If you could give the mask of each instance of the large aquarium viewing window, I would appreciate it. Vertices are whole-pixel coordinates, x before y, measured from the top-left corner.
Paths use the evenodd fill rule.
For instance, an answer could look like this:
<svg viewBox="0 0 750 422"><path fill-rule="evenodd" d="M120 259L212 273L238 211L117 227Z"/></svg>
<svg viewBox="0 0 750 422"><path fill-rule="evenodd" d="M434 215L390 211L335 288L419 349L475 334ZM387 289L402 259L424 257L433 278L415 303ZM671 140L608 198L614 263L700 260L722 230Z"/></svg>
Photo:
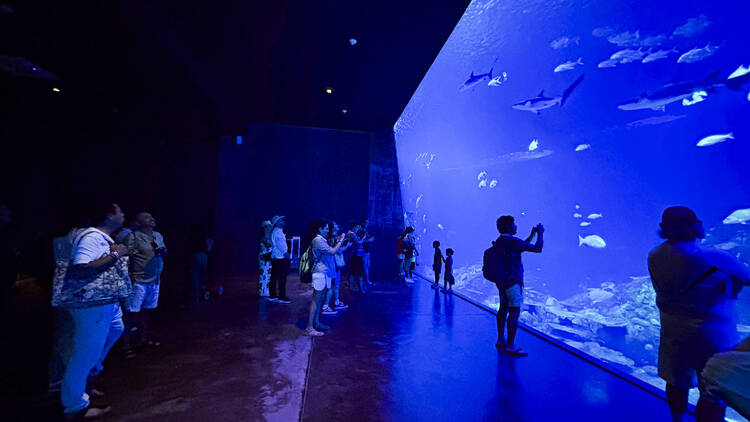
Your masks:
<svg viewBox="0 0 750 422"><path fill-rule="evenodd" d="M520 321L637 379L663 388L656 369L660 323L647 266L648 252L662 241L656 234L662 211L670 205L685 205L695 210L707 230L705 243L727 251L750 263L750 54L744 13L737 13L737 2L701 2L476 0L471 3L414 94L394 128L406 222L414 227L419 253L417 272L432 279L432 240L454 250L454 273L458 292L489 307L498 308L497 288L481 276L482 253L498 235L494 222L500 215L514 215L521 237L526 237L533 226L541 222L546 228L543 254L524 254L526 297ZM740 334L750 336L750 298L746 288L739 300Z"/></svg>

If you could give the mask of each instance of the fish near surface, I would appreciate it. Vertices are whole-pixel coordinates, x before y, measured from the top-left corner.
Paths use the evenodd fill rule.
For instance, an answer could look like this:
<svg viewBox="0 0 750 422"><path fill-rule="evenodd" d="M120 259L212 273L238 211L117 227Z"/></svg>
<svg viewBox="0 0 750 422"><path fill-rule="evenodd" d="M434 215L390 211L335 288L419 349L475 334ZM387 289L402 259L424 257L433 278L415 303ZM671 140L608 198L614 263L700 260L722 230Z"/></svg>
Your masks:
<svg viewBox="0 0 750 422"><path fill-rule="evenodd" d="M591 145L589 144L581 144L577 146L576 145L575 151L578 152L586 150L591 148Z"/></svg>
<svg viewBox="0 0 750 422"><path fill-rule="evenodd" d="M557 73L561 72L575 69L576 66L585 64L582 61L582 57L580 57L575 61L569 61L559 65L554 69L554 72Z"/></svg>

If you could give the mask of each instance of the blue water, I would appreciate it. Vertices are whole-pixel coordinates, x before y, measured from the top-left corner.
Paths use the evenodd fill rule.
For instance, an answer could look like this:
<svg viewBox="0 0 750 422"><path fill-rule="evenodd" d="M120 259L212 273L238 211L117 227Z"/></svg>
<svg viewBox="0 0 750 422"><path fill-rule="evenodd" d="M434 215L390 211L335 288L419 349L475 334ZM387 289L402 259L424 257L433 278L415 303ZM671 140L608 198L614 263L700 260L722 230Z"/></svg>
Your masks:
<svg viewBox="0 0 750 422"><path fill-rule="evenodd" d="M418 270L431 277L432 240L455 250L457 288L480 302L497 306L496 287L481 278L481 254L496 237L495 220L502 214L514 215L522 238L539 222L546 226L544 253L525 255L527 301L522 320L645 381L661 386L655 372L659 324L646 264L647 253L660 242L655 232L664 207L679 204L695 209L709 233L706 243L722 247L746 262L750 262L750 225L723 223L729 215L750 205L750 82L735 91L726 87L726 79L742 65L750 65L746 15L737 2L556 1L474 0L457 25L394 127L406 221L415 227L422 259ZM647 93L652 103L664 87L671 95L690 94L658 109L621 110L618 105ZM547 98L558 97L582 75L586 75L564 102L536 113L511 107L544 93ZM742 331L750 330L750 299L741 296ZM600 236L606 247L579 246L579 237ZM696 146L709 135L732 135L709 146ZM489 76L467 87L471 75L486 74L492 69L493 84ZM642 63L650 51L667 57ZM555 72L556 67L567 62L572 69ZM682 55L710 44L708 51ZM689 87L668 85L701 80Z"/></svg>

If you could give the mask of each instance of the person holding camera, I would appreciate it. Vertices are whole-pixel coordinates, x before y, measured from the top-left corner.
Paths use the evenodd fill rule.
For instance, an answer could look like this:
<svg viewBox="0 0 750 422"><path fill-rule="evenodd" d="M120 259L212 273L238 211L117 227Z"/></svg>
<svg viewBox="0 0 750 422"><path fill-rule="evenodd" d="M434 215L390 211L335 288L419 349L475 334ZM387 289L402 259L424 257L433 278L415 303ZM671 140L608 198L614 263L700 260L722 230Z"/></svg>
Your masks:
<svg viewBox="0 0 750 422"><path fill-rule="evenodd" d="M544 228L540 223L532 229L531 234L524 240L514 236L517 232L514 218L510 216L502 216L497 219L496 225L500 235L493 243L493 246L485 251L483 261L483 273L485 278L495 283L498 288L500 303L497 318L498 339L496 345L498 350L514 356L528 356L525 352L515 345L515 338L518 326L518 322L523 302L523 268L521 253L526 252L542 253ZM536 243L530 243L536 234ZM507 323L507 342L505 338L505 331Z"/></svg>

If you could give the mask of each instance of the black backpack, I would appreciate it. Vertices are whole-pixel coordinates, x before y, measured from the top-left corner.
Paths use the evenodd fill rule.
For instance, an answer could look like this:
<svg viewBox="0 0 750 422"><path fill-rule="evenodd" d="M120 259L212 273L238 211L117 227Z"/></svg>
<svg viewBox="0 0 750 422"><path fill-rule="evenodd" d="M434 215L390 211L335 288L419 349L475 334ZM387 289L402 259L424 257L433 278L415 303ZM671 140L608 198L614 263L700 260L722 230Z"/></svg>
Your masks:
<svg viewBox="0 0 750 422"><path fill-rule="evenodd" d="M500 247L493 241L493 246L485 250L483 257L483 265L482 269L484 278L504 288L510 287L507 282L511 272L511 256L506 251L506 247Z"/></svg>

